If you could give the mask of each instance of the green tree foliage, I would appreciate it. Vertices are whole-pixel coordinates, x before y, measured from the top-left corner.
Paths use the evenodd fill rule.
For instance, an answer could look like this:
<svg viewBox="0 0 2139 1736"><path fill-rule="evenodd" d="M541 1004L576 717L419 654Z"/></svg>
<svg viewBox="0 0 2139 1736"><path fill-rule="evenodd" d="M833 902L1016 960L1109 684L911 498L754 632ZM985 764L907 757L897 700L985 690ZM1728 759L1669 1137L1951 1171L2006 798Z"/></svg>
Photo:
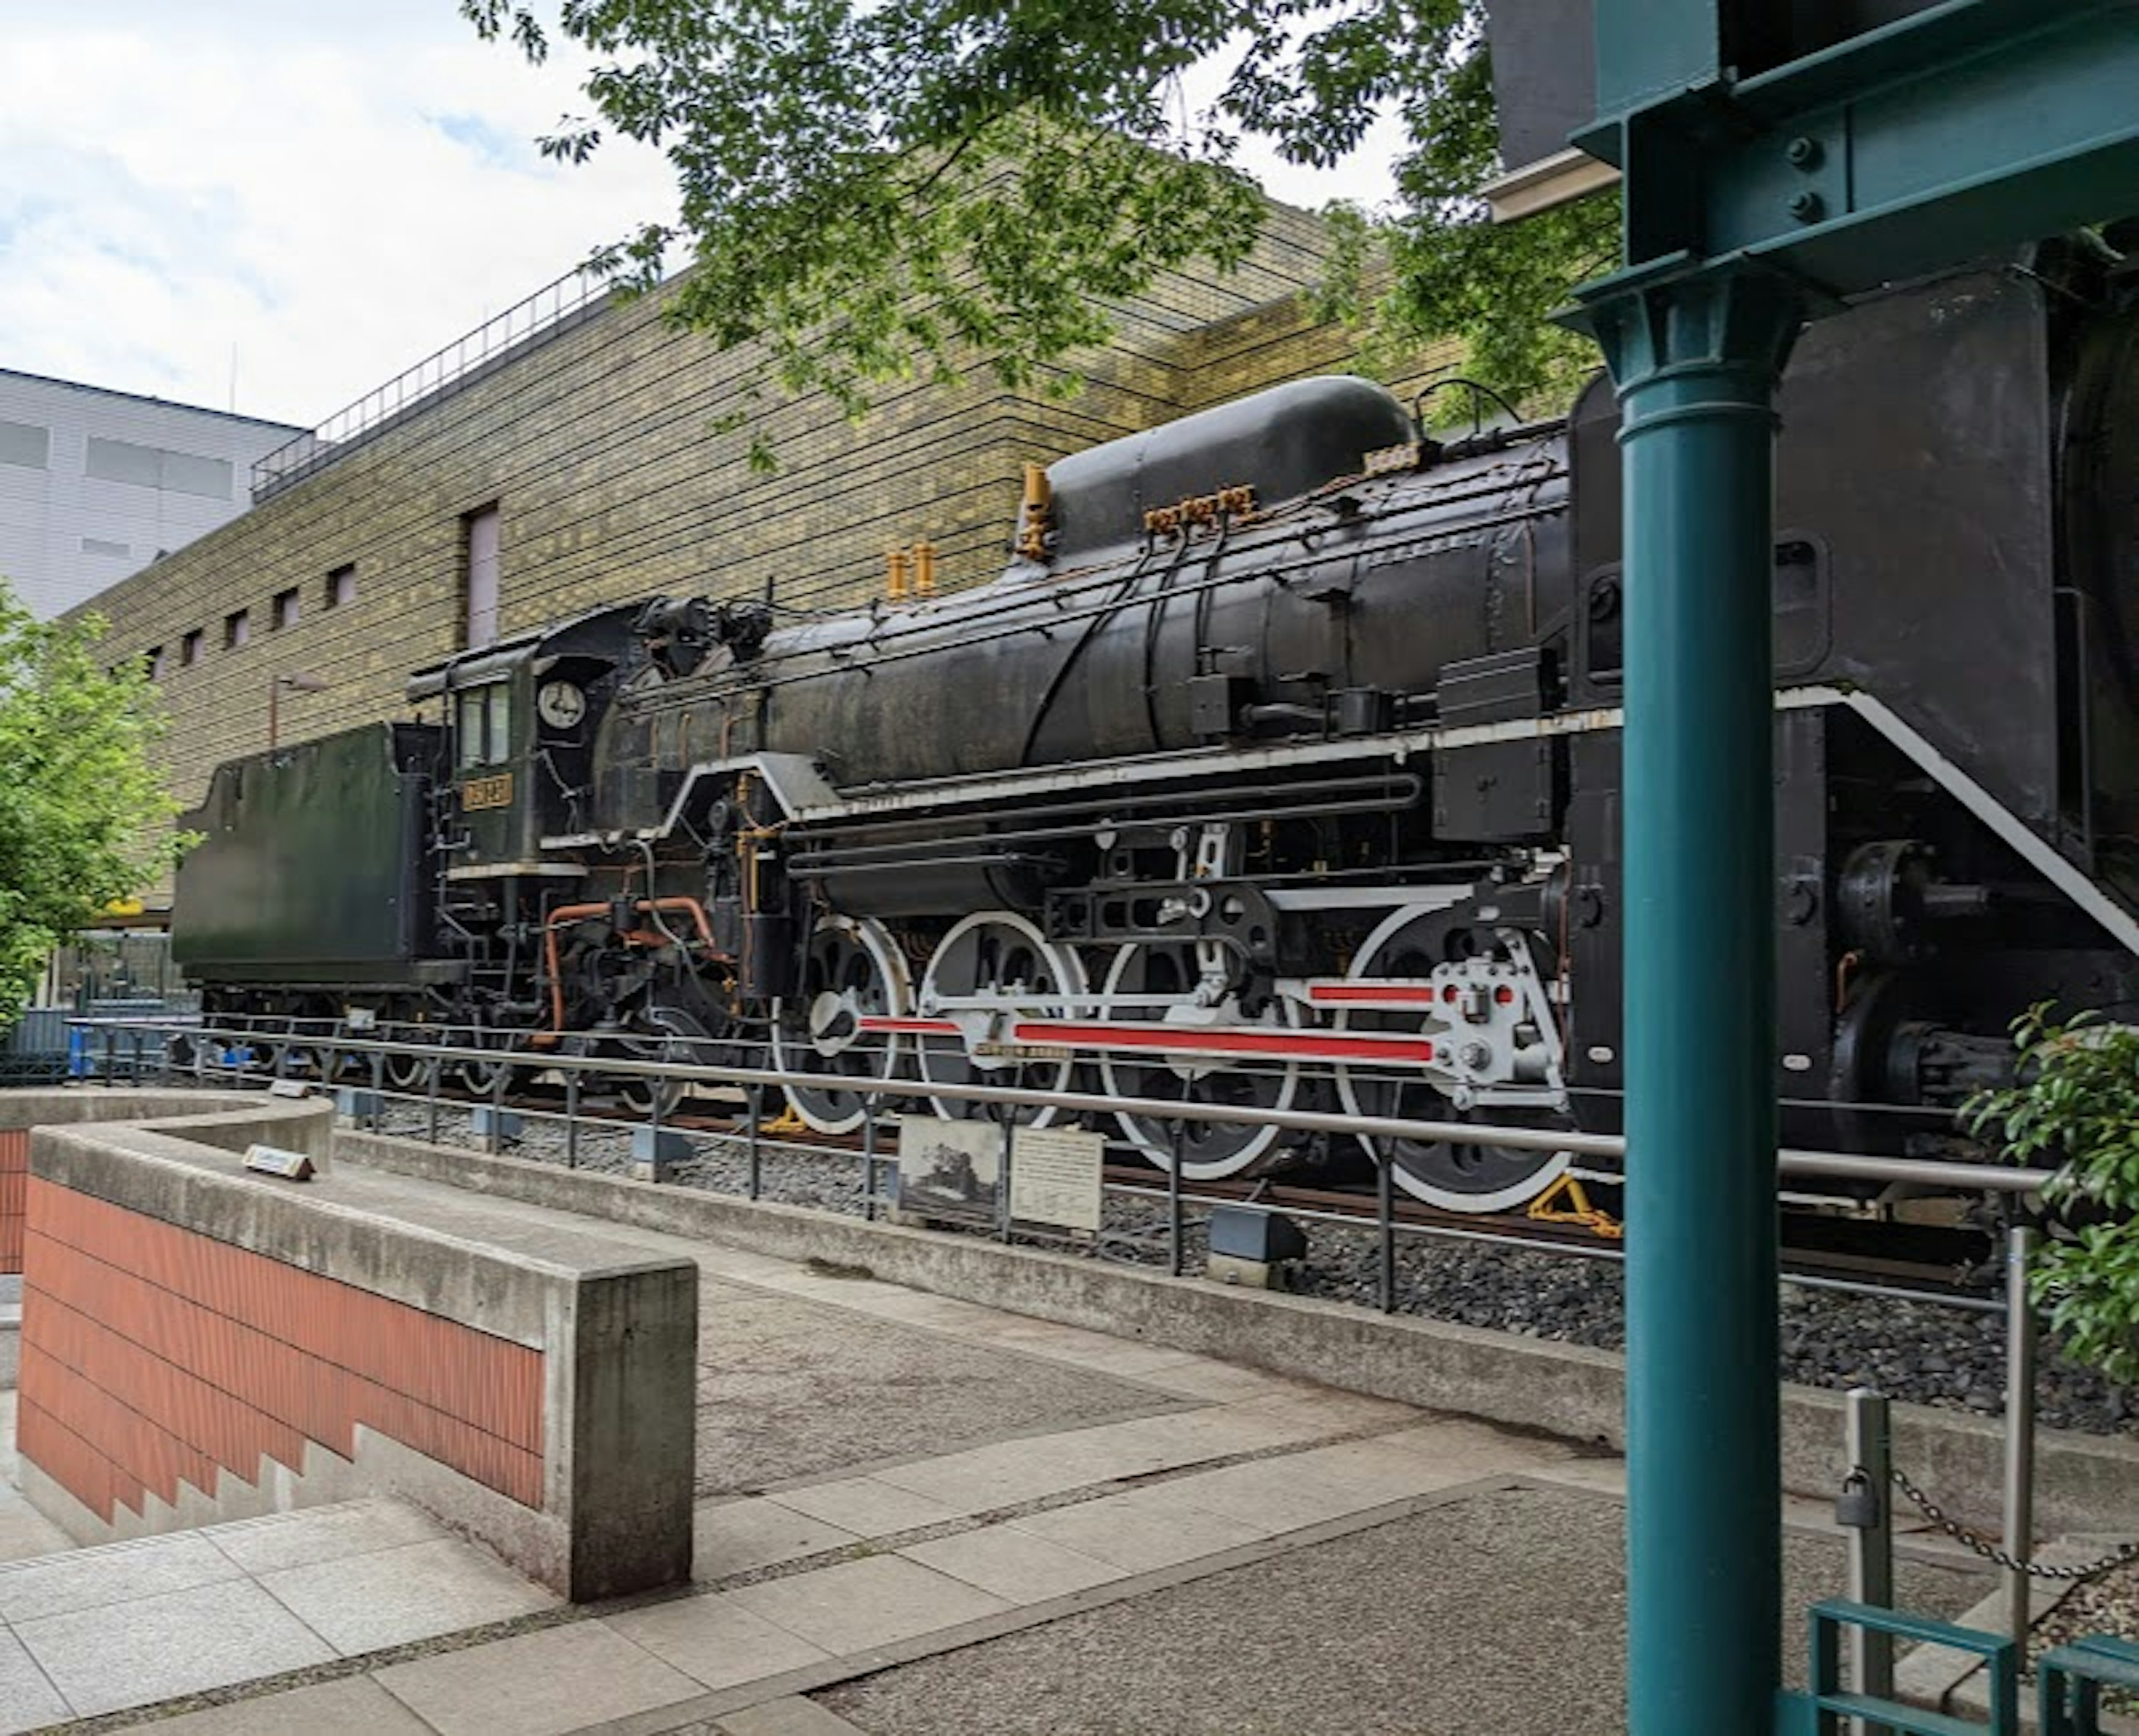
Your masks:
<svg viewBox="0 0 2139 1736"><path fill-rule="evenodd" d="M103 621L37 623L0 584L0 1029L12 1023L34 989L48 954L65 938L91 923L106 905L140 891L172 858L178 841L169 825L175 808L148 755L164 724L153 691L138 664L107 672L96 657Z"/></svg>
<svg viewBox="0 0 2139 1736"><path fill-rule="evenodd" d="M2076 1227L2046 1244L2032 1278L2034 1296L2048 1308L2048 1322L2071 1355L2124 1384L2139 1383L2139 1031L2084 1010L2060 1024L2044 1005L2015 1024L2019 1083L1975 1098L1965 1117L1973 1131L1998 1138L2007 1157L2018 1164L2058 1166L2049 1192Z"/></svg>
<svg viewBox="0 0 2139 1736"><path fill-rule="evenodd" d="M726 347L756 338L769 346L769 377L790 391L822 389L858 413L873 383L947 369L976 352L1010 384L1074 385L1055 364L1112 331L1106 304L1136 295L1162 271L1197 260L1237 264L1261 222L1259 191L1236 164L1242 142L1257 137L1292 161L1328 167L1347 157L1383 109L1400 114L1412 146L1397 167L1402 209L1383 214L1341 206L1325 308L1350 315L1390 354L1450 335L1469 341L1471 370L1512 396L1562 389L1594 358L1580 340L1543 324L1570 286L1608 264L1617 227L1617 201L1602 198L1506 230L1488 224L1476 189L1498 169L1481 0L1153 0L1135 7L1073 0L461 0L461 10L486 38L507 37L538 61L557 34L592 52L591 117L567 120L541 148L558 160L582 161L612 134L663 148L678 178L680 222L641 227L601 253L600 266L639 287L653 283L679 242L695 264L670 311ZM1191 69L1216 67L1223 80L1214 102L1192 114L1183 91Z"/></svg>

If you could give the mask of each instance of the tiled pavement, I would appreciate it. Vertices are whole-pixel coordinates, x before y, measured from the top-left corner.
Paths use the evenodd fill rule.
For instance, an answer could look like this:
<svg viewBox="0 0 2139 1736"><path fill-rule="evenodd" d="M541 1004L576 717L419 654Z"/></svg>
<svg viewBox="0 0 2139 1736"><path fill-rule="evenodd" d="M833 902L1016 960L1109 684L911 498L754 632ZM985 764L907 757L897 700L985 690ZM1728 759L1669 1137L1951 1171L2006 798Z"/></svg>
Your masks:
<svg viewBox="0 0 2139 1736"><path fill-rule="evenodd" d="M1226 1568L1524 1475L1598 1474L1564 1447L1177 1352L730 1249L645 1237L698 1257L709 1283L708 1322L733 1290L811 1304L796 1313L853 1335L897 1326L1092 1377L1104 1420L1021 1432L921 1458L854 1452L846 1464L701 1503L696 1523L699 1586L686 1595L588 1614L555 1609L555 1600L394 1503L366 1502L0 1567L0 1731L257 1680L252 1695L151 1721L159 1736L265 1736L265 1733L548 1736L582 1730L810 1736L852 1728L800 1694L854 1675ZM410 1644L525 1615L538 1621L505 1638Z"/></svg>

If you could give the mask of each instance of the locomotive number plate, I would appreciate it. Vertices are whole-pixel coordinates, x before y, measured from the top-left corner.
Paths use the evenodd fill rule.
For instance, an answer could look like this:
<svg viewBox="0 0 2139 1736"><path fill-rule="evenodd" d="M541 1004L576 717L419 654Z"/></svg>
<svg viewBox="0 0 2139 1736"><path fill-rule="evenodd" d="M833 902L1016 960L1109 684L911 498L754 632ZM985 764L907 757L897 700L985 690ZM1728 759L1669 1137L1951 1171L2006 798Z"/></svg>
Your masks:
<svg viewBox="0 0 2139 1736"><path fill-rule="evenodd" d="M467 780L461 785L462 806L464 811L501 808L511 805L513 799L513 776L510 771L489 776Z"/></svg>

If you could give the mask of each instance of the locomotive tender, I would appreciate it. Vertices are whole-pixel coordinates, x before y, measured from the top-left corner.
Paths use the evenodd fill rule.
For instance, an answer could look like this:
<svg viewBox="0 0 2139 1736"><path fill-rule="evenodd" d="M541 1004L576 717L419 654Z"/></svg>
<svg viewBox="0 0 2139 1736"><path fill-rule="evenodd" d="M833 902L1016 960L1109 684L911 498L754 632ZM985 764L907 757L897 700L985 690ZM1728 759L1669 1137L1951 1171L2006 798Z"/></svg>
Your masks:
<svg viewBox="0 0 2139 1736"><path fill-rule="evenodd" d="M179 870L174 949L219 1019L368 1014L394 1024L472 1027L523 1064L560 1050L762 1059L811 1077L790 1099L815 1128L851 1131L874 1082L912 1101L972 1078L1168 1100L1614 1129L1621 1088L1620 489L1612 394L1597 381L1563 420L1437 443L1378 386L1339 377L1286 385L1032 472L1007 572L982 589L807 616L751 599L665 599L610 608L417 672L407 692L442 721L374 726L225 765L187 825L207 836ZM2035 1000L2122 1009L2139 971L2139 264L2091 242L1891 291L1808 331L1784 383L1774 583L1779 1034L1775 1085L1793 1142L1930 1151L1951 1140L1951 1108L2009 1068L2009 1020ZM1535 1196L1566 1161L1479 1140L1389 1152L1401 1186L1444 1207L1491 1211ZM1159 1123L1123 1114L1118 1136L1198 1180L1316 1155L1251 1122Z"/></svg>

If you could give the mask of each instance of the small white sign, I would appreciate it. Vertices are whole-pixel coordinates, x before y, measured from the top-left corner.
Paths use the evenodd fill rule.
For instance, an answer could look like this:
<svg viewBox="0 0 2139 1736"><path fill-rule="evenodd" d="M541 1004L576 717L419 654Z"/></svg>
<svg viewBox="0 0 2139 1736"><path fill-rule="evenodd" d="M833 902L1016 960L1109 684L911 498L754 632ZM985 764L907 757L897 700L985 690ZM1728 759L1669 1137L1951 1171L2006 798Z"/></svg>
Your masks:
<svg viewBox="0 0 2139 1736"><path fill-rule="evenodd" d="M1021 1126L1014 1134L1011 1181L1011 1215L1013 1220L1096 1232L1100 1228L1104 1139L1100 1134L1064 1128L1036 1129Z"/></svg>
<svg viewBox="0 0 2139 1736"><path fill-rule="evenodd" d="M255 1143L247 1148L243 1163L248 1171L298 1181L311 1180L316 1171L311 1160L302 1152Z"/></svg>

